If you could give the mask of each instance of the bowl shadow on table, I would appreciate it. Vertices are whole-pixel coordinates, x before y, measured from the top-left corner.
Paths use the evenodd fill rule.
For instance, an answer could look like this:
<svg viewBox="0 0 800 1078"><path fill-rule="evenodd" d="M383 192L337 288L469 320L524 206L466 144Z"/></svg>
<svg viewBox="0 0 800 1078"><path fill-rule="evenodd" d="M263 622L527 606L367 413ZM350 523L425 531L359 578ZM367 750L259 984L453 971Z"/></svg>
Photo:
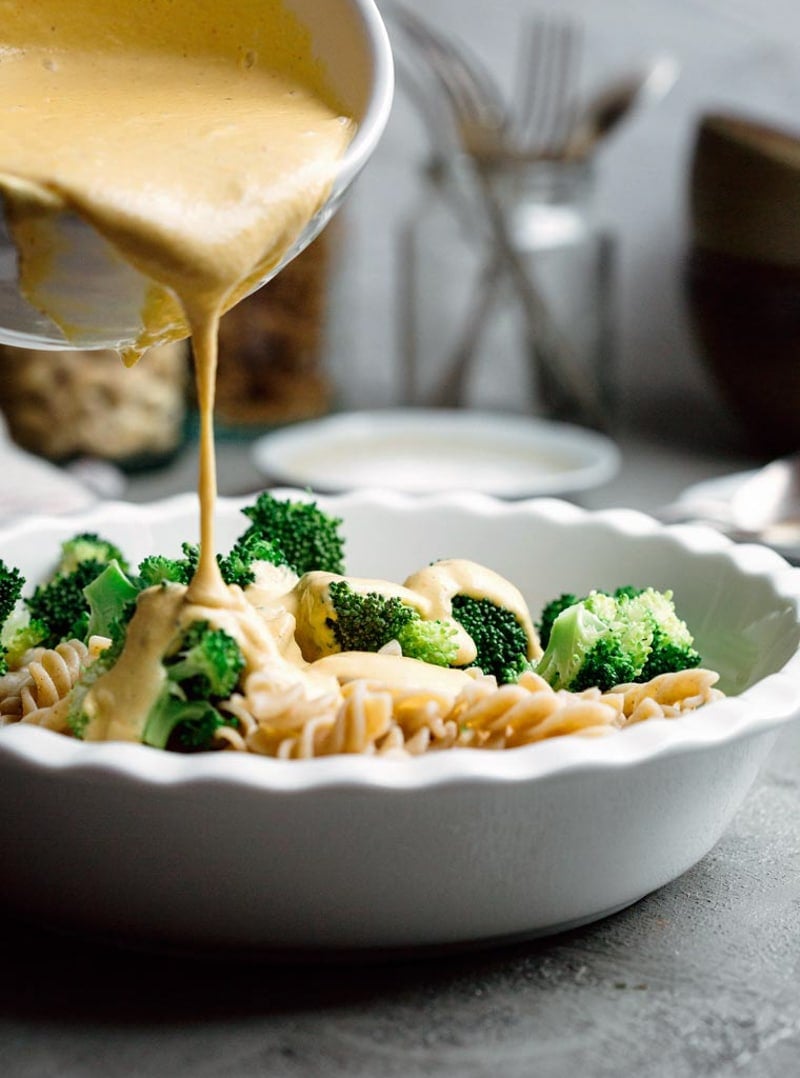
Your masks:
<svg viewBox="0 0 800 1078"><path fill-rule="evenodd" d="M229 956L222 954L170 952L144 946L139 948L19 923L18 918L6 917L0 937L4 960L0 984L0 1013L62 1025L113 1023L123 1026L177 1022L182 1024L312 1011L324 1012L381 1005L414 991L438 995L481 989L485 994L522 979L528 990L647 989L639 970L624 983L621 979L630 968L632 939L644 939L648 950L656 949L659 936L672 927L671 910L691 893L701 905L710 886L702 861L676 880L619 912L589 924L550 936L488 944L370 952L295 952ZM633 960L645 969L658 970L658 957L645 955ZM64 986L74 982L76 968L80 970L80 991L65 993Z"/></svg>

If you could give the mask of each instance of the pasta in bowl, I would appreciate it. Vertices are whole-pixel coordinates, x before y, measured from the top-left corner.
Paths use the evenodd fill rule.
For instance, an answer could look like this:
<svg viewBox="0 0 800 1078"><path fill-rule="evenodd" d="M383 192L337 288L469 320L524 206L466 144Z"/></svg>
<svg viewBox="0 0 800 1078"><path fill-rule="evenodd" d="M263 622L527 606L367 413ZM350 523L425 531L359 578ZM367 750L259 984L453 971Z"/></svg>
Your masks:
<svg viewBox="0 0 800 1078"><path fill-rule="evenodd" d="M281 697L264 669L229 697L218 751L169 752L129 740L80 740L61 731L58 705L98 644L67 645L29 674L27 716L43 709L48 721L9 721L0 730L0 846L7 869L6 904L35 919L147 942L253 950L389 948L484 941L548 932L605 915L675 877L710 850L745 795L780 726L800 708L798 573L765 548L739 547L703 528L666 528L639 513L590 513L551 499L506 504L474 494L416 498L364 491L315 501L343 521L348 572L367 580L402 581L420 596L418 574L442 557L487 567L511 582L533 612L557 594L629 585L670 589L693 634L703 665L609 688L556 689L540 674L541 647L516 680L505 681L460 662L426 686L384 677L374 665L365 677L344 676L330 653L303 660L339 687L328 712L308 715L294 685ZM58 542L80 530L103 533L138 560L156 551L177 552L195 530L195 499L185 497L146 507L108 504L78 518L42 518L9 526L0 537L0 555L34 581L47 577ZM219 546L226 550L240 532L243 502L222 501L218 513ZM396 670L395 641L372 660Z"/></svg>

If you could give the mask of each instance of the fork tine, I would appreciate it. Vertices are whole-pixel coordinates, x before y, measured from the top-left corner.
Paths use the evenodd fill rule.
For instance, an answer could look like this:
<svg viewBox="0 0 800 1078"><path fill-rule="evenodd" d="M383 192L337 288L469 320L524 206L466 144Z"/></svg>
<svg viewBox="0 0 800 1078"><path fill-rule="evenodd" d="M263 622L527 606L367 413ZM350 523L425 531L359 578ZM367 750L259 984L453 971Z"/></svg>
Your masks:
<svg viewBox="0 0 800 1078"><path fill-rule="evenodd" d="M578 79L580 56L580 37L576 23L561 18L538 15L530 21L522 40L518 65L517 90L518 107L515 139L518 150L528 156L559 157L566 141L570 113L575 104L572 90Z"/></svg>
<svg viewBox="0 0 800 1078"><path fill-rule="evenodd" d="M486 69L464 46L455 44L414 13L400 5L392 4L388 12L389 16L423 55L450 101L460 125L500 130L505 126L506 109L499 89Z"/></svg>

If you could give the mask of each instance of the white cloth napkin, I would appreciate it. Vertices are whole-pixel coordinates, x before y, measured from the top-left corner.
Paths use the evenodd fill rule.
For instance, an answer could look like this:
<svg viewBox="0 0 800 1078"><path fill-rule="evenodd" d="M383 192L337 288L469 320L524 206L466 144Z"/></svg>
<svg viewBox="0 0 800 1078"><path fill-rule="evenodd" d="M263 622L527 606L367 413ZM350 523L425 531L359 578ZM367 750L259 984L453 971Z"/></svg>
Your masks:
<svg viewBox="0 0 800 1078"><path fill-rule="evenodd" d="M0 414L0 522L7 521L10 517L34 514L62 514L82 509L96 502L96 495L85 485L62 468L47 462L20 448L11 441L4 418Z"/></svg>

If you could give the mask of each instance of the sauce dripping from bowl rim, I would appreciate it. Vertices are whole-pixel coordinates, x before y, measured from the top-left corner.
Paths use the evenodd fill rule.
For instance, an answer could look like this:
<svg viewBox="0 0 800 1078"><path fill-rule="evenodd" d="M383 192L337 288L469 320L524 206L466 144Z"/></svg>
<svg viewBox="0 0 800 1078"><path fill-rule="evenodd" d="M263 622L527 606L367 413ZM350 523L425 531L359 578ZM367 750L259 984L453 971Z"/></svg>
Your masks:
<svg viewBox="0 0 800 1078"><path fill-rule="evenodd" d="M58 221L65 212L75 212L153 283L146 301L141 338L123 357L132 364L154 339L192 335L200 419L198 491L200 504L200 561L186 599L225 606L229 600L215 558L214 527L216 476L213 423L219 317L280 262L327 198L339 161L352 137L356 124L339 109L312 54L309 34L279 0L235 0L220 13L213 0L196 0L191 5L150 0L145 9L126 0L97 0L90 11L64 0L10 0L0 37L0 100L7 102L0 132L0 184L19 257L21 287L31 302L57 321L61 313L52 297L60 292L51 252L58 239Z"/></svg>

